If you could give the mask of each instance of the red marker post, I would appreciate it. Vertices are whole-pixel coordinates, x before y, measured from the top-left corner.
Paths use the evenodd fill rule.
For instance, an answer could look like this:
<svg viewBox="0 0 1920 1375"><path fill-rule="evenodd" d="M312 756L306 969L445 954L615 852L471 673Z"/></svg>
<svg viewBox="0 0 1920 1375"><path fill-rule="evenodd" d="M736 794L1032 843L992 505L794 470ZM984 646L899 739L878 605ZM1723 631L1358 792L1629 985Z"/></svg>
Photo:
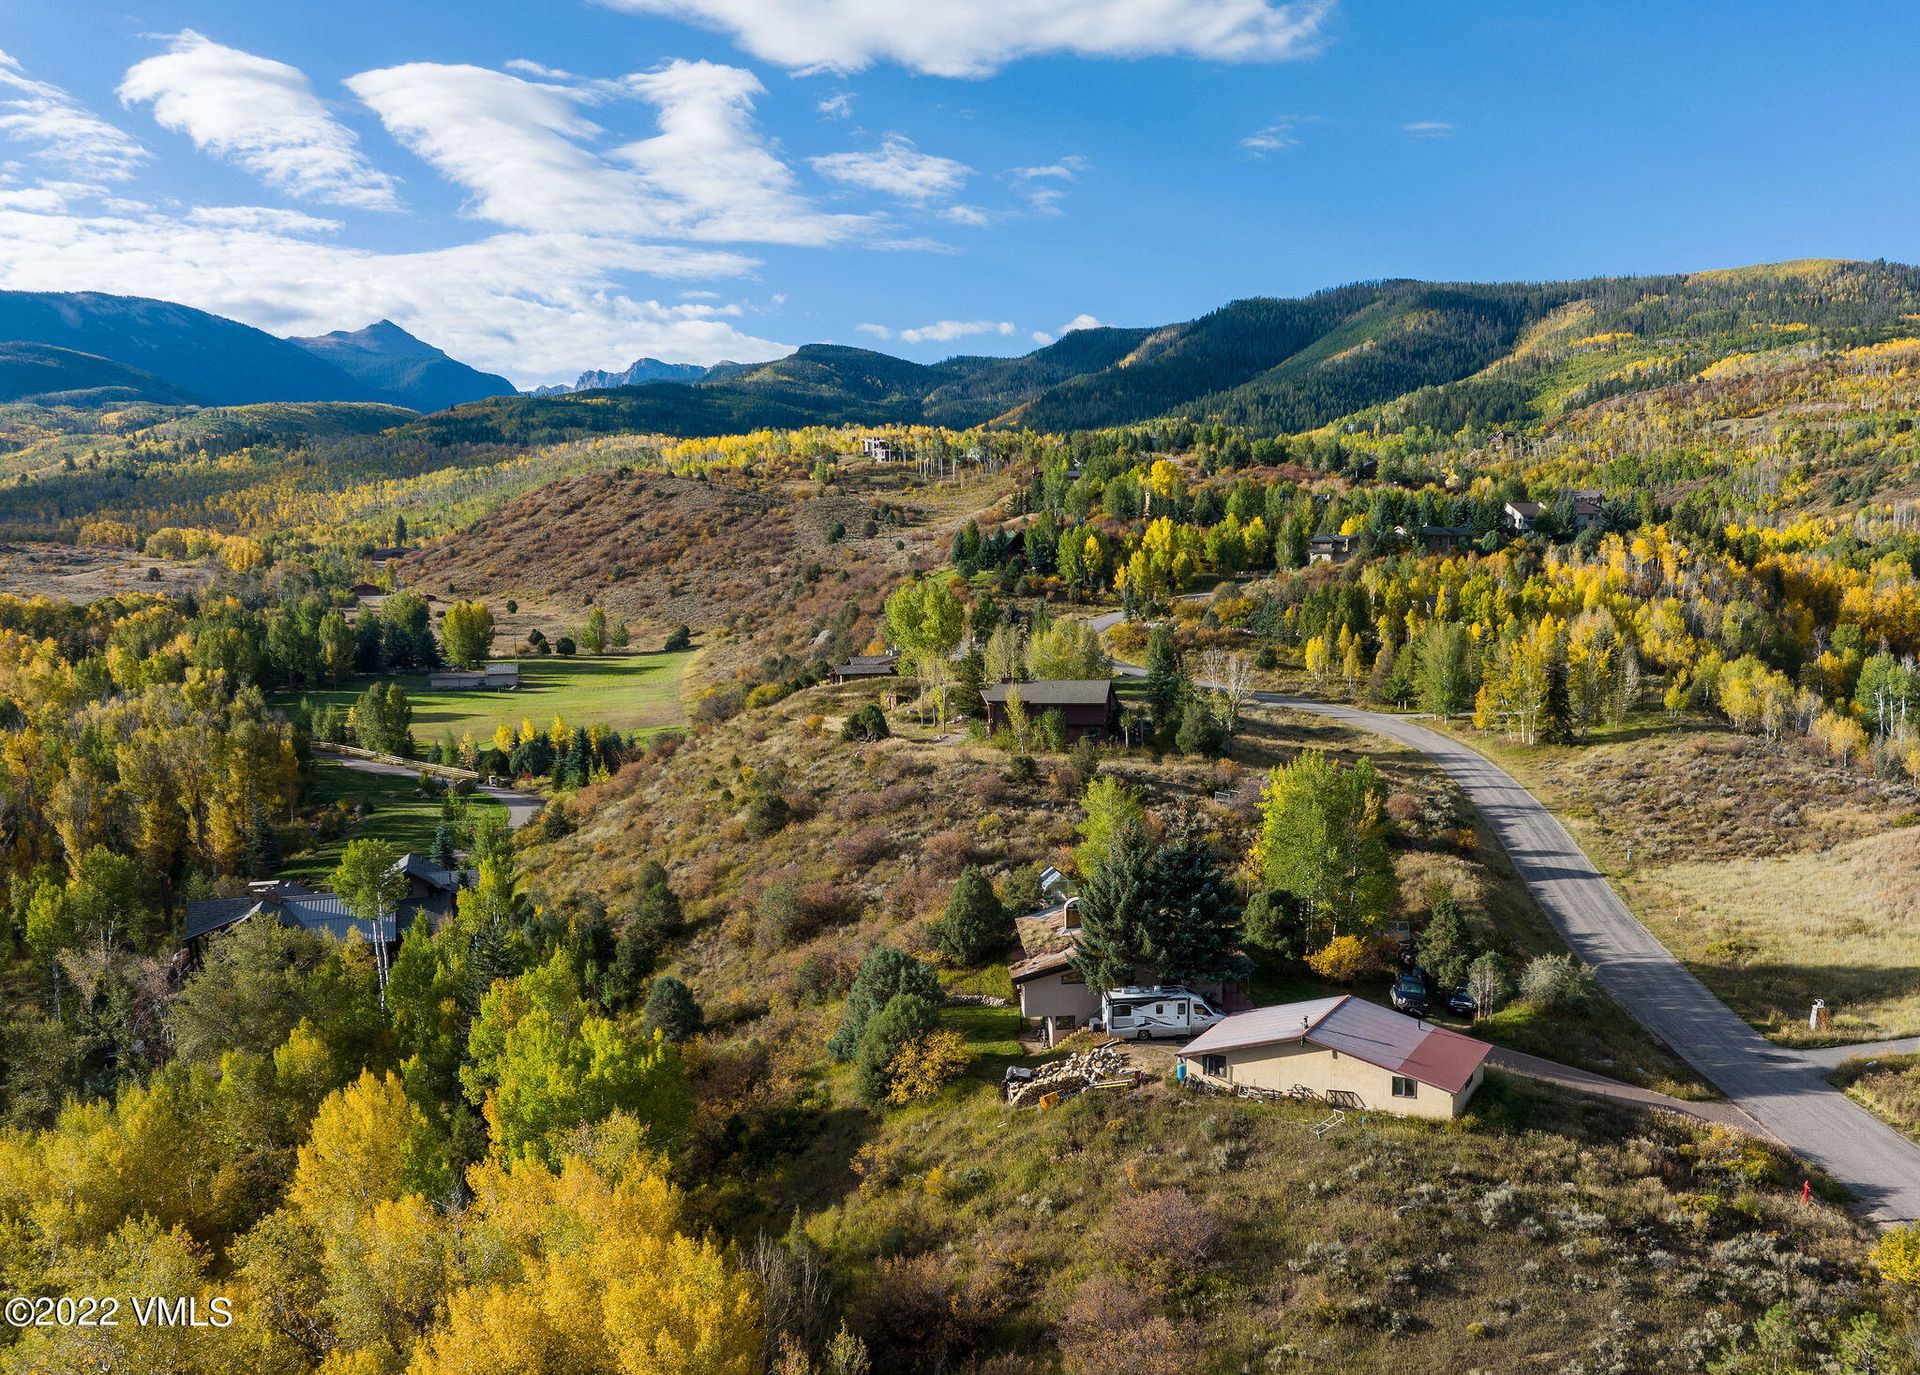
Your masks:
<svg viewBox="0 0 1920 1375"><path fill-rule="evenodd" d="M1803 1186L1802 1203L1804 1207L1809 1202L1810 1196L1810 1180L1803 1180Z"/></svg>

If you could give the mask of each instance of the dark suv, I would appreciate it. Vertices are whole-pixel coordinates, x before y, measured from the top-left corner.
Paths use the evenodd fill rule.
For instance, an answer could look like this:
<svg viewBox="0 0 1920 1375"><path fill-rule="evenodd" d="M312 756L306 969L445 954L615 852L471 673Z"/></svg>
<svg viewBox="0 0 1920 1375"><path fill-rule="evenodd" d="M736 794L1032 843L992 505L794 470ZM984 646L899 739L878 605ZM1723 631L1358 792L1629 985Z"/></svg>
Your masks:
<svg viewBox="0 0 1920 1375"><path fill-rule="evenodd" d="M1391 1003L1395 1009L1417 1016L1425 1016L1429 1009L1429 995L1425 980L1414 974L1406 974L1397 979L1391 989Z"/></svg>

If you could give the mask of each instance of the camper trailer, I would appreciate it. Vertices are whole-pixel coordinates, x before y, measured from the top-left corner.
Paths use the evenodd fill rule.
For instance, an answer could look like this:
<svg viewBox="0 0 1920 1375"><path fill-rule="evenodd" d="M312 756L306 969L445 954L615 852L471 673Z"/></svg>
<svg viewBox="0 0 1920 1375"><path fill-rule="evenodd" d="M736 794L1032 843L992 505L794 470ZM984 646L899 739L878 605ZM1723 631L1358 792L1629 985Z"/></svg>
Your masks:
<svg viewBox="0 0 1920 1375"><path fill-rule="evenodd" d="M1184 988L1174 987L1129 987L1107 991L1102 997L1102 1011L1105 1030L1113 1037L1138 1040L1187 1038L1210 1028L1225 1016L1202 997Z"/></svg>

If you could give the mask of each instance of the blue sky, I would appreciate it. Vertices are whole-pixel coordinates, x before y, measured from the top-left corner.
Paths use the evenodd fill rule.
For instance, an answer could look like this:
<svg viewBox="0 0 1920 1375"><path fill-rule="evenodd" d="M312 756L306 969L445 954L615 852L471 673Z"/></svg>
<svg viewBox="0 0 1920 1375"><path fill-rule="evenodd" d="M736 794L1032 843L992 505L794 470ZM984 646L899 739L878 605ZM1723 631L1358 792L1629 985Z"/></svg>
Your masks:
<svg viewBox="0 0 1920 1375"><path fill-rule="evenodd" d="M1894 6L1283 3L1274 0L493 0L335 0L326 6L209 0L7 6L0 31L0 286L163 295L287 334L356 327L385 315L462 358L532 386L649 355L678 360L754 359L823 339L918 357L1026 351L1077 322L1166 323L1247 294L1294 294L1365 277L1518 279L1725 266L1801 256L1920 257L1912 168L1919 96L1901 62L1920 39L1920 12Z"/></svg>

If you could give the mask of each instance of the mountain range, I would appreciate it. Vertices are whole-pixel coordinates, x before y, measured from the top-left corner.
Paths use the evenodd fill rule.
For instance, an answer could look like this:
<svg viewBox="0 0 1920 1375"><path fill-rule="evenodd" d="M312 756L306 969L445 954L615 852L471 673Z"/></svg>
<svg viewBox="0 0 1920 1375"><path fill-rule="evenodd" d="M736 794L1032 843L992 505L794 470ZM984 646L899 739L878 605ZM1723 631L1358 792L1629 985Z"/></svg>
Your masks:
<svg viewBox="0 0 1920 1375"><path fill-rule="evenodd" d="M359 331L291 341L170 302L91 294L0 293L1 399L57 398L71 405L140 399L166 404L301 400L380 401L432 413L409 424L428 443L542 443L616 431L699 436L819 424L993 426L1060 431L1173 419L1222 424L1257 433L1293 433L1340 421L1454 432L1466 425L1524 425L1616 393L1683 379L1727 356L1816 343L1853 344L1912 334L1920 312L1920 268L1883 262L1809 260L1730 270L1557 282L1477 284L1390 280L1352 284L1296 298L1241 299L1190 321L1153 327L1083 329L1022 357L959 356L928 365L842 344L810 344L774 362L703 367L643 358L619 373L584 372L573 390L517 395L505 378L472 370L385 320Z"/></svg>
<svg viewBox="0 0 1920 1375"><path fill-rule="evenodd" d="M1920 268L1882 262L1806 260L1740 269L1560 282L1488 284L1386 280L1333 288L1300 298L1253 298L1234 302L1191 321L1152 328L1087 328L1020 358L960 357L925 365L858 348L816 343L774 362L714 372L692 385L651 383L552 397L501 397L455 408L417 424L418 432L435 442L543 442L621 430L699 436L814 424L988 425L1062 431L1172 419L1237 426L1253 433L1293 433L1360 416L1451 433L1468 424L1525 424L1611 394L1678 380L1730 355L1815 343L1851 344L1913 334L1920 315Z"/></svg>
<svg viewBox="0 0 1920 1375"><path fill-rule="evenodd" d="M621 371L589 370L582 373L573 385L559 384L534 388L529 395L550 396L658 382L689 384L713 379L716 373L726 374L744 366L727 360L714 365L668 363L651 357L641 357Z"/></svg>
<svg viewBox="0 0 1920 1375"><path fill-rule="evenodd" d="M0 292L0 400L82 405L128 403L228 405L289 401L378 402L424 412L515 391L507 379L470 368L384 319L355 333L337 332L309 339L284 339L224 317L167 301L92 293Z"/></svg>

